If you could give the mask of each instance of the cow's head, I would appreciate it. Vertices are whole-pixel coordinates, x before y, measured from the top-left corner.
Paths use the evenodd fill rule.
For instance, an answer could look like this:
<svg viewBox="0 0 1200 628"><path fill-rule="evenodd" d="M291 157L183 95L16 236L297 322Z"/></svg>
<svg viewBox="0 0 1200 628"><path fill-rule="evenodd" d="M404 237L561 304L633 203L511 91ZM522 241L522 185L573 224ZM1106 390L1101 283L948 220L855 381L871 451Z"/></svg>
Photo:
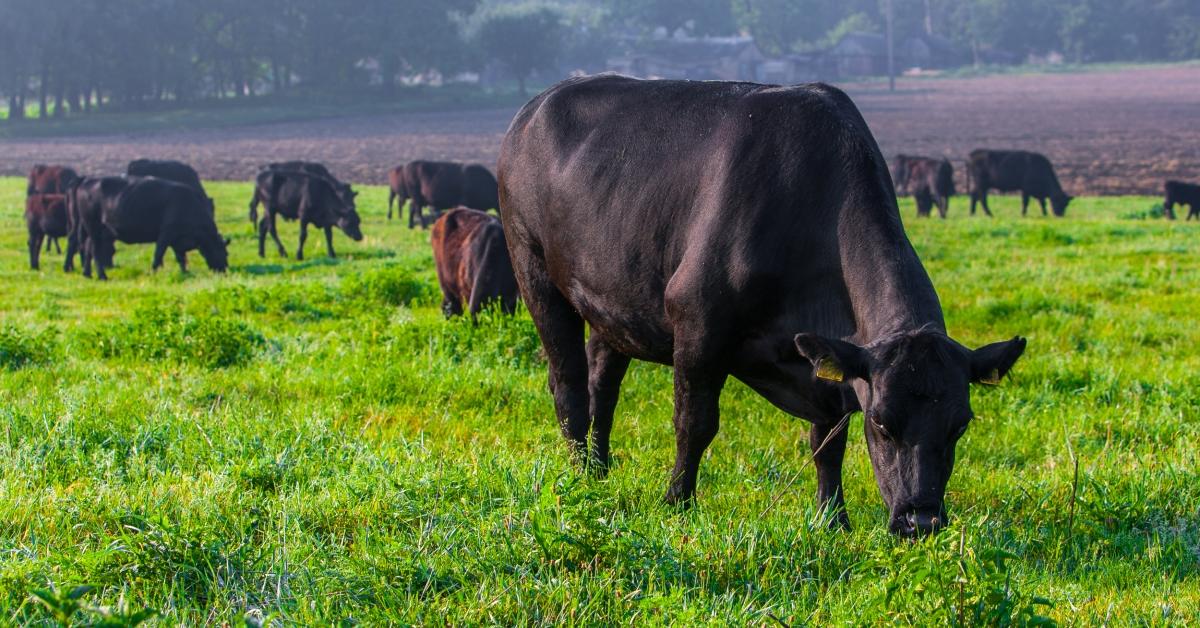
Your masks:
<svg viewBox="0 0 1200 628"><path fill-rule="evenodd" d="M343 206L351 210L356 210L356 199L358 192L354 191L350 184L338 183L335 187L336 193Z"/></svg>
<svg viewBox="0 0 1200 628"><path fill-rule="evenodd" d="M867 443L877 482L890 516L889 528L892 533L910 537L932 533L947 523L944 493L953 468L955 446L973 418L968 390L971 383L998 383L1023 353L1027 341L1019 337L971 351L940 332L922 330L892 337L867 347L811 334L798 334L794 340L799 353L813 364L815 377L844 382L852 386L864 411Z"/></svg>
<svg viewBox="0 0 1200 628"><path fill-rule="evenodd" d="M360 228L360 217L352 207L339 212L337 219L337 225L345 234L355 241L360 241L364 238Z"/></svg>
<svg viewBox="0 0 1200 628"><path fill-rule="evenodd" d="M204 245L198 248L204 258L210 270L220 273L225 273L228 269L228 246L231 241L227 238L223 238L218 234L214 234L210 237L206 238Z"/></svg>
<svg viewBox="0 0 1200 628"><path fill-rule="evenodd" d="M1050 199L1052 210L1055 216L1060 217L1064 216L1068 205L1074 197L1066 194L1052 195Z"/></svg>

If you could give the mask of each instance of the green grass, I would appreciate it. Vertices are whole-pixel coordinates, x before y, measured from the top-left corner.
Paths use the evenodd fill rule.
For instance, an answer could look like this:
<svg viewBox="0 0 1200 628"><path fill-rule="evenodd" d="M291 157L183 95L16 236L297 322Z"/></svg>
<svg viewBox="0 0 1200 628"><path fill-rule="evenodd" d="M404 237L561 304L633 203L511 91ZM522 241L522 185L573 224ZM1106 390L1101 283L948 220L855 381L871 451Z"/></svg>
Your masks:
<svg viewBox="0 0 1200 628"><path fill-rule="evenodd" d="M479 325L442 320L427 237L384 219L385 190L369 187L362 196L364 243L336 236L342 260L322 259L320 238L310 239L311 261L258 260L245 213L249 184L211 184L223 232L233 238L230 274L215 277L194 254L192 273L150 272L151 247L120 247L109 284L64 274L49 261L40 273L27 270L21 214L22 180L4 179L0 189L0 623L113 620L152 608L163 625L233 622L477 624L582 623L718 624L1025 623L1047 617L1066 624L1185 624L1200 621L1200 483L1197 478L1200 401L1200 225L1136 219L1157 201L1147 198L1080 199L1064 220L1019 217L1015 197L996 199L997 219L968 218L957 198L949 221L915 220L910 202L902 204L910 234L936 283L954 336L971 345L1026 334L1030 348L1004 386L974 390L977 420L960 445L948 498L955 522L935 539L913 543L890 538L856 417L845 471L852 533L828 532L814 503L815 480L806 460L807 423L781 414L738 382L725 388L722 430L702 466L699 508L680 514L660 504L672 455L670 371L636 363L627 379L614 433L616 468L605 481L573 473L555 426L539 345L528 317L485 317ZM293 249L296 226L287 224L282 235ZM1080 466L1074 504L1072 451Z"/></svg>

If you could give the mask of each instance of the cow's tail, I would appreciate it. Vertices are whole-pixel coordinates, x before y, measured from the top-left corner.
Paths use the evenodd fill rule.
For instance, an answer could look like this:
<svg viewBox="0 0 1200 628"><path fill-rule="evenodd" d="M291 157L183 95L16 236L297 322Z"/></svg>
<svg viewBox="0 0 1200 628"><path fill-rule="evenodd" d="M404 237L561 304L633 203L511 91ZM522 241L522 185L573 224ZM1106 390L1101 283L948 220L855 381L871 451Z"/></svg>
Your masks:
<svg viewBox="0 0 1200 628"><path fill-rule="evenodd" d="M256 189L249 204L249 218L252 225L258 225L258 216L259 194L258 190Z"/></svg>

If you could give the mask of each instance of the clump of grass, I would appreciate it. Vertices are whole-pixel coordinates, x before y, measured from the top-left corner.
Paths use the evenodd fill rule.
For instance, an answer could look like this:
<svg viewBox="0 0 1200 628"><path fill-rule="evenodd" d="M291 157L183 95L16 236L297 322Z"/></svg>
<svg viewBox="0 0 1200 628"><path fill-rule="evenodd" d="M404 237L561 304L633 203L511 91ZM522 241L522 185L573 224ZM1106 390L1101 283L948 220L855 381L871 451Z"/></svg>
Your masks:
<svg viewBox="0 0 1200 628"><path fill-rule="evenodd" d="M120 357L138 360L173 360L194 364L210 370L243 365L250 361L265 343L265 337L243 321L215 316L204 317L185 315L182 306L176 302L152 301L135 309L127 320L107 322L82 332L81 346L90 348L106 358Z"/></svg>
<svg viewBox="0 0 1200 628"><path fill-rule="evenodd" d="M32 332L9 325L5 325L0 328L0 369L15 370L48 362L58 349L57 335L51 327L39 332Z"/></svg>
<svg viewBox="0 0 1200 628"><path fill-rule="evenodd" d="M1147 209L1139 211L1126 212L1121 215L1121 219L1132 220L1155 220L1164 218L1166 215L1164 205L1160 202L1154 204Z"/></svg>

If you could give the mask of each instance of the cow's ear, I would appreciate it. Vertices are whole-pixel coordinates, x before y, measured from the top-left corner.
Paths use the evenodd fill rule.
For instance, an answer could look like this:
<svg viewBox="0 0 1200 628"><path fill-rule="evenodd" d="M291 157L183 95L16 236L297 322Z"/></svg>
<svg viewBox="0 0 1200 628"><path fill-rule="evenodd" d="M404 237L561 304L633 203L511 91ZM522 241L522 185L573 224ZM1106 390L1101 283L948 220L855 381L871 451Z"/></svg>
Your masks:
<svg viewBox="0 0 1200 628"><path fill-rule="evenodd" d="M993 343L972 351L970 356L971 372L971 382L992 385L998 385L1003 377L1009 372L1015 363L1022 355L1026 347L1027 341L1021 337L1015 337L1008 341Z"/></svg>
<svg viewBox="0 0 1200 628"><path fill-rule="evenodd" d="M808 333L800 333L795 336L794 340L798 353L812 364L815 376L820 379L836 382L843 382L856 378L869 382L870 370L870 360L867 352L858 346L841 340Z"/></svg>

